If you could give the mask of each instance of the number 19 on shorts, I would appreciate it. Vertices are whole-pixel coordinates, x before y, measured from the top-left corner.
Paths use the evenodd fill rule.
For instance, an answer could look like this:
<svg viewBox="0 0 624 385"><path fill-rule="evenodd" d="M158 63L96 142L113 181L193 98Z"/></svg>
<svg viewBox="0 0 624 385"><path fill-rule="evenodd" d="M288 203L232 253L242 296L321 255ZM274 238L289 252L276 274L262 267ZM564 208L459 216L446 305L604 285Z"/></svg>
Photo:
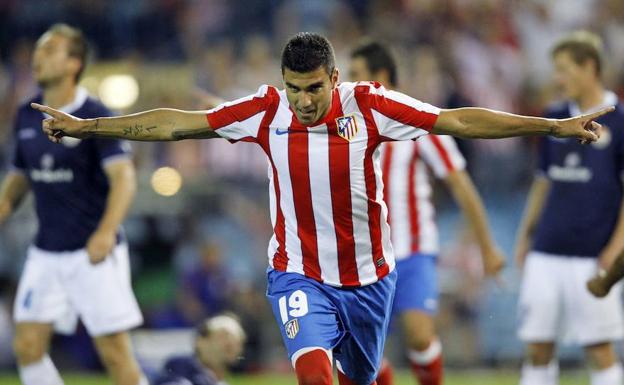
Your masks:
<svg viewBox="0 0 624 385"><path fill-rule="evenodd" d="M280 314L282 323L285 324L289 321L289 316L294 318L301 317L307 314L309 310L307 296L304 292L300 290L296 290L288 296L283 296L278 299Z"/></svg>

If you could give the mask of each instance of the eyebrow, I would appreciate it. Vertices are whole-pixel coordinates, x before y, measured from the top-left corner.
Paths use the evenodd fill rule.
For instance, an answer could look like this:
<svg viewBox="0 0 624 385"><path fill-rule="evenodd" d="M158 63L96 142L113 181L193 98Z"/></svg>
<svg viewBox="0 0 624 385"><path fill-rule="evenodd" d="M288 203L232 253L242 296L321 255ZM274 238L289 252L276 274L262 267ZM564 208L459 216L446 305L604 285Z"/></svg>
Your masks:
<svg viewBox="0 0 624 385"><path fill-rule="evenodd" d="M317 88L315 87L320 87L324 84L323 81L318 81L307 86L306 89ZM286 82L286 85L291 88L300 89L302 88L300 87L299 87L289 82Z"/></svg>

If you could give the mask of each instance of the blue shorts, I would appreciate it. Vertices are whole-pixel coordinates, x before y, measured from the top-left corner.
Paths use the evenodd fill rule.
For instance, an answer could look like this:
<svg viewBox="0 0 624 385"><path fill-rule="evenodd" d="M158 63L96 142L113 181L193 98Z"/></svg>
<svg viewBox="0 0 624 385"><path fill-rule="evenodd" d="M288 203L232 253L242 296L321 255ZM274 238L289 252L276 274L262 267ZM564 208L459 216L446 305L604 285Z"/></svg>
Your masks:
<svg viewBox="0 0 624 385"><path fill-rule="evenodd" d="M403 312L410 310L414 310L433 315L437 312L439 295L435 255L416 253L405 259L397 261L396 268L398 275L396 286L396 292L392 312L395 316Z"/></svg>
<svg viewBox="0 0 624 385"><path fill-rule="evenodd" d="M320 347L332 351L344 374L357 384L371 384L376 378L381 362L395 288L397 274L394 270L382 280L370 285L358 288L341 289L321 283L297 273L286 273L269 269L267 296L271 304L290 358L301 349L312 347Z"/></svg>

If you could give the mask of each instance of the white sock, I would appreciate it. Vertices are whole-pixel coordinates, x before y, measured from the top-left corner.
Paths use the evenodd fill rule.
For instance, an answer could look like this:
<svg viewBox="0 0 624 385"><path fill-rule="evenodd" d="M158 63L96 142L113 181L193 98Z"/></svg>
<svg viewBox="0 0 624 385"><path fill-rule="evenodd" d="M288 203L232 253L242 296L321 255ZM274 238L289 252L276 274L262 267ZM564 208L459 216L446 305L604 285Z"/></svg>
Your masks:
<svg viewBox="0 0 624 385"><path fill-rule="evenodd" d="M409 360L414 364L419 365L427 365L431 363L435 360L441 355L442 351L442 346L439 340L436 337L424 351L408 350L408 356Z"/></svg>
<svg viewBox="0 0 624 385"><path fill-rule="evenodd" d="M606 369L600 370L592 370L590 373L590 385L622 385L623 379L623 371L621 363L617 363Z"/></svg>
<svg viewBox="0 0 624 385"><path fill-rule="evenodd" d="M553 360L549 365L543 366L534 366L528 363L525 363L522 368L521 374L520 385L557 385L559 378L559 368L557 362Z"/></svg>
<svg viewBox="0 0 624 385"><path fill-rule="evenodd" d="M19 368L19 374L23 385L65 385L58 371L49 356L46 355L39 361Z"/></svg>

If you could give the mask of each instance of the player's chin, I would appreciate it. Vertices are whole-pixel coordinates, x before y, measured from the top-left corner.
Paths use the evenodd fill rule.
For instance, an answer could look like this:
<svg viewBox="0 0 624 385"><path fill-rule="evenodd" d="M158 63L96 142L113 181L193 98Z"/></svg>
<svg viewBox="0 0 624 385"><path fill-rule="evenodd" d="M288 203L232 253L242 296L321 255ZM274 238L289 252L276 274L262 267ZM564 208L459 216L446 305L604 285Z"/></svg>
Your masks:
<svg viewBox="0 0 624 385"><path fill-rule="evenodd" d="M311 124L315 122L316 120L316 113L314 112L309 112L305 113L303 112L299 112L298 115L299 122L305 125L306 124Z"/></svg>

